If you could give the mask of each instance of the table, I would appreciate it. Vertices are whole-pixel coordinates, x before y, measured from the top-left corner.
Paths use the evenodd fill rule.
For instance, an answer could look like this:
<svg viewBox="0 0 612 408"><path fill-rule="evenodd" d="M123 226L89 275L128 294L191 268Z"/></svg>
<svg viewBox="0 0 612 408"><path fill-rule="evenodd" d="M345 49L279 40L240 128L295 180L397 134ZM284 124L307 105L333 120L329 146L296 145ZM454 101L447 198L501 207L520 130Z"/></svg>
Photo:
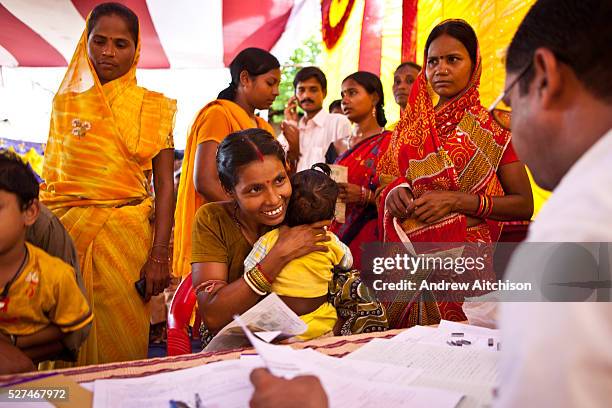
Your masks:
<svg viewBox="0 0 612 408"><path fill-rule="evenodd" d="M78 383L104 379L141 377L154 374L173 371L225 360L238 359L243 352L255 351L251 348L238 349L216 352L204 352L193 354L116 363L112 363L57 370L17 374L0 376L0 386L5 386L56 374L61 374ZM374 338L391 338L405 329L399 329L382 332L368 333L349 336L327 337L290 345L296 349L311 348L319 352L336 357L342 357L359 348Z"/></svg>

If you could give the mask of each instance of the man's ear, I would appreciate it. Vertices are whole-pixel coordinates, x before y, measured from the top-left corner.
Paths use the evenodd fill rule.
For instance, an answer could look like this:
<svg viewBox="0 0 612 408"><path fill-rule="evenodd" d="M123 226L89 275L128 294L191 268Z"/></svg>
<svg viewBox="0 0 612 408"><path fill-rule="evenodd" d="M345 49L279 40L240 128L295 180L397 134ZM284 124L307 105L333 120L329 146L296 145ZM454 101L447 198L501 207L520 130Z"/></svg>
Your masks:
<svg viewBox="0 0 612 408"><path fill-rule="evenodd" d="M322 90L323 98L324 99L325 99L327 95L327 90L325 89Z"/></svg>
<svg viewBox="0 0 612 408"><path fill-rule="evenodd" d="M40 210L40 204L38 199L34 199L30 204L25 210L23 214L24 216L25 225L29 227L35 223L38 217Z"/></svg>
<svg viewBox="0 0 612 408"><path fill-rule="evenodd" d="M534 86L541 104L544 109L548 109L558 100L563 88L563 79L561 70L561 66L557 58L551 50L546 48L538 48L534 53L533 59L534 71L534 78L531 85Z"/></svg>

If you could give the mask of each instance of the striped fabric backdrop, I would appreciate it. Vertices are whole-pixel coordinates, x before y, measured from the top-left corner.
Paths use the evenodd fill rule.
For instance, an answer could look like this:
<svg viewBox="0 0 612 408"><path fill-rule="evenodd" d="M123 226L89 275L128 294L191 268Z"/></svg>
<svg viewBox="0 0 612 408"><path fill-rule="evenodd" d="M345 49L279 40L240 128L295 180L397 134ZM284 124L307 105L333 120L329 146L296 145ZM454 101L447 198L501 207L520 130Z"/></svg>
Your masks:
<svg viewBox="0 0 612 408"><path fill-rule="evenodd" d="M242 49L249 46L255 46L269 50L273 48L285 29L295 3L302 3L298 0L260 0L254 1L232 0L118 0L139 15L142 40L142 50L139 68L216 68L227 66L234 56ZM66 66L72 55L88 14L102 0L0 0L0 66L45 67Z"/></svg>

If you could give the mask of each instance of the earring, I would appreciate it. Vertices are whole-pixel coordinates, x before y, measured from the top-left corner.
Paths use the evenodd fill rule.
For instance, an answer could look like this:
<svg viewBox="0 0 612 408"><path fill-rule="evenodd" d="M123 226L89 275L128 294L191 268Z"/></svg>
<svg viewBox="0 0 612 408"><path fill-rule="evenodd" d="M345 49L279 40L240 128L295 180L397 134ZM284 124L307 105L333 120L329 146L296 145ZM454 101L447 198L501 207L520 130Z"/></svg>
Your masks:
<svg viewBox="0 0 612 408"><path fill-rule="evenodd" d="M376 117L376 107L373 107L372 112L372 116L375 117Z"/></svg>

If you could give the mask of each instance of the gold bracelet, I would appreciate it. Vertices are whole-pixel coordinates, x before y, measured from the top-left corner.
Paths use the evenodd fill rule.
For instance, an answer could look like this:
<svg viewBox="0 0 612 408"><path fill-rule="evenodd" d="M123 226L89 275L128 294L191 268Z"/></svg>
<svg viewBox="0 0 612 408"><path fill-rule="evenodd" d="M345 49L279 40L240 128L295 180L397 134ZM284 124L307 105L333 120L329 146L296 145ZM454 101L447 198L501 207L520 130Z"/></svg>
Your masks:
<svg viewBox="0 0 612 408"><path fill-rule="evenodd" d="M268 292L267 288L259 275L253 269L248 272L248 276L252 283L256 286L258 290L265 293Z"/></svg>
<svg viewBox="0 0 612 408"><path fill-rule="evenodd" d="M250 289L258 295L260 296L264 296L267 294L266 293L258 289L254 283L249 279L248 271L243 274L243 278L248 286L250 287Z"/></svg>
<svg viewBox="0 0 612 408"><path fill-rule="evenodd" d="M247 273L252 282L256 285L259 290L267 293L271 292L271 284L260 270L258 264L251 269Z"/></svg>
<svg viewBox="0 0 612 408"><path fill-rule="evenodd" d="M252 283L256 286L259 291L265 293L269 293L271 290L271 285L269 285L265 279L260 275L259 271L260 270L255 267L250 270L248 275Z"/></svg>
<svg viewBox="0 0 612 408"><path fill-rule="evenodd" d="M157 258L152 255L149 255L149 259L155 263L160 264L164 264L166 265L170 263L170 258L165 259L161 259Z"/></svg>
<svg viewBox="0 0 612 408"><path fill-rule="evenodd" d="M261 280L267 292L271 292L272 290L272 285L271 283L264 273L262 268L260 264L256 264L256 273Z"/></svg>

